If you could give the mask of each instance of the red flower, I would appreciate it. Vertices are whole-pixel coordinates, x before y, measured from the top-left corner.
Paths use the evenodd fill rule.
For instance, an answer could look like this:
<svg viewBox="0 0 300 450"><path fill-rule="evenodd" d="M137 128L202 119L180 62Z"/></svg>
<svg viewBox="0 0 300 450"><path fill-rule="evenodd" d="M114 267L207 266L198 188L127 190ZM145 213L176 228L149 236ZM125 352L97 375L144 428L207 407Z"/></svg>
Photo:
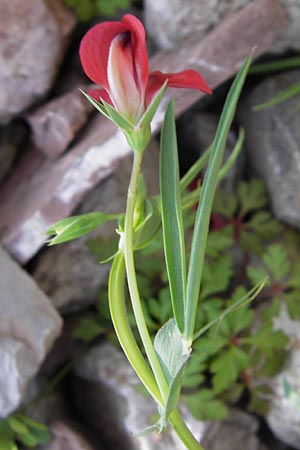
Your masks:
<svg viewBox="0 0 300 450"><path fill-rule="evenodd" d="M82 39L80 47L80 56L83 68L88 77L103 89L90 91L91 96L98 101L102 99L114 107L118 112L132 123L136 125L154 97L167 79L167 87L188 88L197 89L207 93L212 92L200 74L193 70L186 70L179 73L164 73L157 71L149 73L148 57L146 47L145 31L141 22L133 15L127 13L120 22L103 22L91 28Z"/></svg>

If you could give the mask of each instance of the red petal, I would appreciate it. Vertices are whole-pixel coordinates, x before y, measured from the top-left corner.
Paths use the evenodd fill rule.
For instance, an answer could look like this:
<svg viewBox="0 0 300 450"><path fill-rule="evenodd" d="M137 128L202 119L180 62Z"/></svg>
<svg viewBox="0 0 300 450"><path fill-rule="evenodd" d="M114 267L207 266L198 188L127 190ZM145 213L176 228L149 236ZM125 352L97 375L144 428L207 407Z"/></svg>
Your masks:
<svg viewBox="0 0 300 450"><path fill-rule="evenodd" d="M111 44L108 61L107 72L109 87L109 93L115 107L120 114L134 121L140 114L140 109L144 104L144 92L141 92L136 82L135 69L134 71L135 63L133 59L132 46L128 43L129 32L118 36L114 38Z"/></svg>
<svg viewBox="0 0 300 450"><path fill-rule="evenodd" d="M119 34L128 30L127 26L121 22L103 22L93 27L86 33L81 42L79 52L82 65L86 74L92 81L106 89L108 89L107 73L107 63L111 41Z"/></svg>
<svg viewBox="0 0 300 450"><path fill-rule="evenodd" d="M157 71L150 73L149 78L149 82L147 86L147 105L150 102L155 94L160 88L167 79L168 81L168 87L195 89L202 91L210 95L212 92L202 76L198 72L194 70L186 70L178 73L164 73Z"/></svg>
<svg viewBox="0 0 300 450"><path fill-rule="evenodd" d="M104 89L90 89L89 91L88 89L88 94L93 98L99 102L100 101L103 99L106 102L113 106L113 104L109 95Z"/></svg>
<svg viewBox="0 0 300 450"><path fill-rule="evenodd" d="M141 21L134 16L130 14L126 14L122 19L123 23L127 26L131 33L132 48L134 61L137 74L137 79L139 87L144 93L147 86L149 74L149 65L146 44L146 36L144 27Z"/></svg>

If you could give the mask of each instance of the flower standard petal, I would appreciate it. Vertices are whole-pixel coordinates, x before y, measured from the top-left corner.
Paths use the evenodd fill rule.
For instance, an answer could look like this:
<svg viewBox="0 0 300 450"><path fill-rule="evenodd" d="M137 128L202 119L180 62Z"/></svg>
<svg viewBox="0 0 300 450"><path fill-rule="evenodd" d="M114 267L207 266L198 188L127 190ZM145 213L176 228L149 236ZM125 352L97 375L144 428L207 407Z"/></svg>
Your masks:
<svg viewBox="0 0 300 450"><path fill-rule="evenodd" d="M107 65L110 46L113 39L118 35L128 30L128 27L121 22L103 22L91 28L84 36L80 44L80 48L79 50L81 62L85 73L92 81L104 88L108 90L107 69Z"/></svg>
<svg viewBox="0 0 300 450"><path fill-rule="evenodd" d="M123 18L123 23L127 25L131 33L131 37L133 56L137 79L138 84L140 89L145 92L147 86L149 75L149 64L146 43L146 36L144 27L141 21L134 16L130 14L126 14Z"/></svg>
<svg viewBox="0 0 300 450"><path fill-rule="evenodd" d="M123 115L134 123L138 114L139 116L143 96L137 85L134 70L134 62L132 50L131 36L129 32L126 32L119 35L114 38L110 46L107 69L107 75L109 86L109 92L112 102L119 113Z"/></svg>

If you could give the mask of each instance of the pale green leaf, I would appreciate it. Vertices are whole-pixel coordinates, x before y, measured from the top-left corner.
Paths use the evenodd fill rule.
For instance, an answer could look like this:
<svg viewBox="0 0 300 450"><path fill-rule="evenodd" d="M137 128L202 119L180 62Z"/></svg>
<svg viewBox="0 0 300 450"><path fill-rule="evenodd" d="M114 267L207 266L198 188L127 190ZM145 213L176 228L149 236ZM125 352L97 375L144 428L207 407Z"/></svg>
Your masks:
<svg viewBox="0 0 300 450"><path fill-rule="evenodd" d="M162 217L163 233L165 256L173 308L175 320L181 332L183 332L186 276L185 244L179 182L179 168L177 144L173 102L170 102L167 108L161 135L160 172L161 213Z"/></svg>
<svg viewBox="0 0 300 450"><path fill-rule="evenodd" d="M72 240L87 234L97 228L101 225L108 221L114 220L120 217L120 214L108 214L100 212L93 212L82 215L72 216L64 219L56 223L45 232L51 236L48 242L49 246L58 244Z"/></svg>
<svg viewBox="0 0 300 450"><path fill-rule="evenodd" d="M188 342L192 342L193 338L202 273L203 269L206 244L209 229L210 217L220 169L222 163L223 155L229 130L233 120L238 101L251 61L252 54L247 59L238 73L233 83L228 95L223 109L214 141L207 170L205 176L195 222L188 273L186 299L184 336Z"/></svg>
<svg viewBox="0 0 300 450"><path fill-rule="evenodd" d="M159 106L167 87L168 80L165 81L165 82L159 90L155 95L151 103L148 107L146 111L144 113L137 126L138 127L144 127L151 123L152 120Z"/></svg>
<svg viewBox="0 0 300 450"><path fill-rule="evenodd" d="M189 357L189 353L183 343L182 337L174 319L171 319L159 330L155 337L154 343L154 347L158 357L169 389L168 396L165 406L165 410L161 411L161 415L166 422L169 416L176 407L178 403L181 387L183 370Z"/></svg>

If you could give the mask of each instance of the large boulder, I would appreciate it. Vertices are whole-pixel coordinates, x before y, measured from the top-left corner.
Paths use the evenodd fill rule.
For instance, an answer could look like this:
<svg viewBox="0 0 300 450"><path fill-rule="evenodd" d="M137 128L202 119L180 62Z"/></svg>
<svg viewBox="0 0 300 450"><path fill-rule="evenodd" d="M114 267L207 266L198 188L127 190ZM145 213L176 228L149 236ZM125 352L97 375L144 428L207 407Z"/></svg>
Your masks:
<svg viewBox="0 0 300 450"><path fill-rule="evenodd" d="M299 81L299 71L295 70L271 77L258 84L247 96L241 106L239 119L246 132L246 144L250 162L256 173L264 178L268 189L274 213L278 219L296 227L300 228L300 145L299 116L297 112L299 107L299 97L295 96L274 106L269 107L260 111L255 111L254 107L272 99L281 92Z"/></svg>
<svg viewBox="0 0 300 450"><path fill-rule="evenodd" d="M0 318L0 418L8 415L20 405L29 382L37 372L48 351L61 331L62 321L46 296L37 286L31 278L0 248L0 309L1 313Z"/></svg>
<svg viewBox="0 0 300 450"><path fill-rule="evenodd" d="M285 9L288 20L280 41L271 49L276 52L292 48L296 50L300 50L300 30L299 26L300 16L300 3L296 0L237 0L235 1L225 0L145 0L145 19L148 32L159 47L165 49L175 48L183 45L187 39L198 40L202 39L223 20L232 16L239 10L252 3L256 5L257 11L263 18L263 12L266 5L270 16L276 16L276 10L282 6ZM256 25L252 22L250 22L252 27ZM260 45L259 38L256 45Z"/></svg>
<svg viewBox="0 0 300 450"><path fill-rule="evenodd" d="M0 83L1 87L0 96L0 123L5 123L46 94L50 88L57 72L66 47L67 39L75 24L75 20L71 12L64 7L61 0L32 0L28 1L18 0L2 0L0 7L0 34L1 38L0 45Z"/></svg>

